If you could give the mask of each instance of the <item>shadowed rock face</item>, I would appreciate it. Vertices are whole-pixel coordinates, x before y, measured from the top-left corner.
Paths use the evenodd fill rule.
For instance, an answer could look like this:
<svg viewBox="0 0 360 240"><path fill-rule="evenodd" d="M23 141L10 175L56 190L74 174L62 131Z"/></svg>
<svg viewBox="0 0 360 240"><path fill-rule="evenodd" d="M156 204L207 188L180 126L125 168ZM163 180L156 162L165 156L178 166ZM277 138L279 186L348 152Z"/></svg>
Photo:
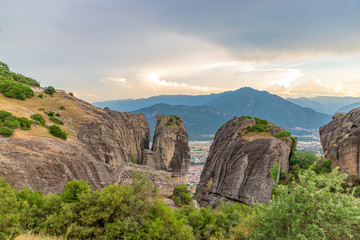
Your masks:
<svg viewBox="0 0 360 240"><path fill-rule="evenodd" d="M201 206L216 206L220 201L229 200L243 202L247 204L258 203L267 203L271 198L271 193L273 188L276 184L271 175L271 171L277 162L279 168L277 180L281 171L288 172L289 168L288 160L290 156L292 142L288 137L283 140L269 136L265 138L247 138L244 133L247 127L255 125L255 119L245 119L235 125L232 123L238 119L232 119L219 129L211 146L207 160L202 173L198 187L197 199Z"/></svg>
<svg viewBox="0 0 360 240"><path fill-rule="evenodd" d="M319 129L322 147L323 147L325 157L331 161L332 168L339 167L339 171L345 173L352 175L360 176L360 108L356 108L348 113L338 113L333 116L331 122L324 126Z"/></svg>
<svg viewBox="0 0 360 240"><path fill-rule="evenodd" d="M145 150L143 153L143 160L141 164L150 166L160 170L171 172L173 177L183 176L187 173L190 163L190 149L188 143L188 136L183 121L179 116L173 115L169 116L165 115L159 115L156 117L157 123L153 141L152 150Z"/></svg>

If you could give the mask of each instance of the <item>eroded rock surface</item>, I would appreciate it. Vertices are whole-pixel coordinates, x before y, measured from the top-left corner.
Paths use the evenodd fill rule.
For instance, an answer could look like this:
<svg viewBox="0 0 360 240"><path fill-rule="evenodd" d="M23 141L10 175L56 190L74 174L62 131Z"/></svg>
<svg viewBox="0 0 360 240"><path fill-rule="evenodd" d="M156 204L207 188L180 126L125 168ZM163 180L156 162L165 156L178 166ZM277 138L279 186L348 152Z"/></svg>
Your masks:
<svg viewBox="0 0 360 240"><path fill-rule="evenodd" d="M338 113L333 116L331 122L324 126L319 129L320 136L321 142L324 152L325 157L331 161L332 168L339 167L339 171L345 173L352 175L360 176L360 108L356 108L348 113Z"/></svg>
<svg viewBox="0 0 360 240"><path fill-rule="evenodd" d="M188 135L183 121L179 116L173 115L169 116L165 115L158 115L156 118L157 122L151 151L145 149L142 164L154 167L154 168L171 172L173 177L183 176L187 173L190 163L190 149L188 143Z"/></svg>
<svg viewBox="0 0 360 240"><path fill-rule="evenodd" d="M208 157L202 173L198 187L197 199L201 206L215 206L221 201L227 200L243 202L247 204L260 203L267 203L271 198L271 192L276 183L271 175L271 171L277 163L279 169L277 179L278 182L280 171L288 172L292 141L288 138L281 140L270 135L258 136L245 133L247 127L255 125L255 119L246 119L241 121L238 119L232 119L220 128L216 134L210 149Z"/></svg>
<svg viewBox="0 0 360 240"><path fill-rule="evenodd" d="M47 115L37 109L41 107L47 111L59 112L59 105L65 106L61 113L61 119L65 123L60 127L68 133L68 139L65 141L50 135L48 130L44 127L34 125L30 131L16 130L12 137L0 137L0 176L10 183L17 189L27 186L33 190L40 190L46 193L59 193L67 182L73 179L87 181L94 190L107 186L114 171L122 166L135 160L141 162L143 149L148 148L150 137L149 125L143 114L124 113L96 108L85 102L70 96L64 92L58 92L52 97L47 97L42 100L35 98L25 100L32 103L33 108L7 104L5 109L16 115L20 114L28 118L35 113L40 113L47 119ZM55 124L48 120L47 125Z"/></svg>

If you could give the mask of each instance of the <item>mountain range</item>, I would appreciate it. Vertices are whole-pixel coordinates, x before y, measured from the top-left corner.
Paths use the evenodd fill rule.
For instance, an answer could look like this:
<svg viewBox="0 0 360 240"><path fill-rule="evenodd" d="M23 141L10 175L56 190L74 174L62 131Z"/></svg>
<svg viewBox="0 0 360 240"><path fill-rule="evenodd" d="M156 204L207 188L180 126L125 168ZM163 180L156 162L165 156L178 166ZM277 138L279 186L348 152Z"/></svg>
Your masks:
<svg viewBox="0 0 360 240"><path fill-rule="evenodd" d="M158 114L176 114L183 118L191 140L207 140L211 139L221 125L229 119L235 116L247 115L265 119L287 129L301 128L308 129L316 129L330 121L331 116L327 114L318 112L311 108L300 106L276 95L264 91L260 91L247 87L233 91L229 91L217 94L192 96L180 95L165 95L153 97L145 99L108 101L93 103L94 106L101 107L108 107L111 109L119 111L129 111L137 113L143 113L149 122L152 133L155 126L155 116Z"/></svg>

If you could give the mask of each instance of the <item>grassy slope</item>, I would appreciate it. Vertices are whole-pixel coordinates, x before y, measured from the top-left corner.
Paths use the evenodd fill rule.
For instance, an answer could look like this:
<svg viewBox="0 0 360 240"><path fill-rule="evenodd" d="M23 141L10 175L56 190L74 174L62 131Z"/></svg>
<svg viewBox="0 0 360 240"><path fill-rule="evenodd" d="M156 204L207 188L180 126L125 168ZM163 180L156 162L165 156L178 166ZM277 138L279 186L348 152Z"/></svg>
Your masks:
<svg viewBox="0 0 360 240"><path fill-rule="evenodd" d="M86 111L80 106L84 104L75 98L70 96L64 92L56 92L52 97L44 93L42 98L37 97L38 93L35 93L35 96L24 101L6 97L0 93L0 110L4 110L10 112L14 115L20 117L26 117L30 119L30 116L35 113L40 113L46 120L46 124L50 126L54 124L44 112L48 112L52 111L61 115L59 119L63 121L65 125L59 125L62 129L66 131L68 135L68 141L76 141L76 129L79 127L78 122L86 120L91 120L92 116L86 113ZM46 128L32 124L31 130L25 131L19 129L15 129L13 137L20 138L36 139L38 137L48 137L58 139L52 136ZM59 109L60 106L65 106L64 110ZM44 111L39 110L39 108L44 108Z"/></svg>

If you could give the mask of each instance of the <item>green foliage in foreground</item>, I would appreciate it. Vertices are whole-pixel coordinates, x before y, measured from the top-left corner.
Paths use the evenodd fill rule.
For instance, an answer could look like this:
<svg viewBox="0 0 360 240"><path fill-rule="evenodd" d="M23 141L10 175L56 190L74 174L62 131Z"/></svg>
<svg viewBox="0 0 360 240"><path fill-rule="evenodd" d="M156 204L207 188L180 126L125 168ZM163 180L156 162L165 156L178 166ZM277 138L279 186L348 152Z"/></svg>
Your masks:
<svg viewBox="0 0 360 240"><path fill-rule="evenodd" d="M33 121L30 120L24 117L17 117L12 115L12 113L6 111L0 110L0 135L7 137L11 136L16 128L20 128L23 130L28 130L30 129L33 122Z"/></svg>
<svg viewBox="0 0 360 240"><path fill-rule="evenodd" d="M0 178L0 205L0 239L7 239L13 237L22 232L29 232L54 236L59 236L69 239L211 239L354 239L360 239L360 204L351 192L346 191L343 186L346 176L338 173L336 169L330 173L318 174L311 169L307 169L299 174L299 180L287 185L279 185L277 189L279 195L266 205L249 206L237 203L221 203L216 209L204 208L197 210L194 206L186 205L182 208L174 210L167 206L156 194L156 190L146 176L138 172L134 172L132 176L132 184L128 186L111 185L99 191L91 191L87 183L80 181L72 181L67 184L61 195L50 194L45 196L39 191L33 191L27 188L17 192Z"/></svg>
<svg viewBox="0 0 360 240"><path fill-rule="evenodd" d="M60 127L56 125L53 125L49 127L49 132L54 136L62 139L65 140L67 139L67 135L66 132L62 131Z"/></svg>
<svg viewBox="0 0 360 240"><path fill-rule="evenodd" d="M279 196L270 202L268 206L262 206L262 215L256 218L255 223L256 227L251 235L253 239L360 239L360 204L352 194L344 192L342 185L346 179L346 174L340 175L335 168L332 173L318 175L312 170L307 170L299 175L299 181L287 186L281 186L277 189Z"/></svg>
<svg viewBox="0 0 360 240"><path fill-rule="evenodd" d="M191 191L186 187L187 186L183 184L179 186L178 186L174 189L174 193L172 197L171 198L174 202L177 207L181 207L187 205L189 205L192 200L191 193Z"/></svg>
<svg viewBox="0 0 360 240"><path fill-rule="evenodd" d="M10 98L15 98L19 100L24 100L27 98L34 96L34 92L33 91L29 86L19 82L8 80L4 80L0 81L0 92L4 94L6 96Z"/></svg>

